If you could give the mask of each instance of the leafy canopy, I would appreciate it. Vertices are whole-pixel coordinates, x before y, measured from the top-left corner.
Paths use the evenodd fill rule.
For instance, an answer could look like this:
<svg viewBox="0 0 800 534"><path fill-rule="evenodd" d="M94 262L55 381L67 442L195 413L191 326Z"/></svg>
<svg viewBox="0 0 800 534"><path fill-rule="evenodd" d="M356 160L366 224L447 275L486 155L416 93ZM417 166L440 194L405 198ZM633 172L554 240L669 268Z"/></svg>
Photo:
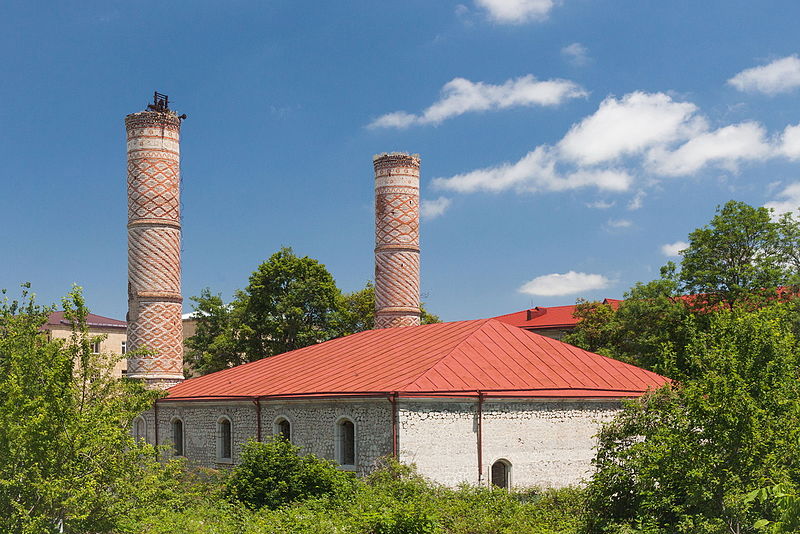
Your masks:
<svg viewBox="0 0 800 534"><path fill-rule="evenodd" d="M248 441L242 449L240 464L236 466L225 484L225 495L234 502L238 502L255 509L265 507L274 509L288 503L300 501L310 498L343 493L353 486L354 480L352 474L340 470L333 463L310 454L306 455L299 455L300 448L293 445L281 436L276 436L265 442Z"/></svg>
<svg viewBox="0 0 800 534"><path fill-rule="evenodd" d="M616 307L596 302L580 302L575 315L581 319L575 330L564 338L566 342L656 371L676 379L688 378L683 349L687 342L686 318L692 314L698 329L707 325L707 314L722 307L732 308L741 305L753 308L769 304L779 296L786 299L795 293L800 255L800 223L789 213L776 221L771 218L771 212L765 208L755 208L741 202L731 201L719 208L709 224L689 233L689 246L683 251L680 266L670 262L662 268L660 278L648 283L638 283L625 294L625 300Z"/></svg>
<svg viewBox="0 0 800 534"><path fill-rule="evenodd" d="M156 394L143 388L142 384L111 378L115 360L111 356L92 354L92 343L100 339L88 334L85 318L88 312L79 289L73 290L63 302L66 317L73 325L72 336L66 340L52 340L40 329L52 309L36 305L26 286L19 301L4 296L0 306L0 461L0 532L33 533L65 532L71 533L120 531L127 517L155 501L168 502L173 468L157 463L154 449L131 438L130 425L134 417L151 406Z"/></svg>
<svg viewBox="0 0 800 534"><path fill-rule="evenodd" d="M623 532L626 527L654 533L692 533L755 532L753 525L759 518L776 519L771 508L745 497L751 490L782 482L800 483L800 450L797 446L800 430L800 352L793 325L796 309L791 304L782 303L758 310L720 310L710 315L708 326L700 329L691 316L685 320L689 336L685 352L692 379L635 400L610 424L602 429L596 460L597 471L589 485L590 532Z"/></svg>
<svg viewBox="0 0 800 534"><path fill-rule="evenodd" d="M260 265L250 277L248 287L238 292L231 304L225 304L220 296L205 288L199 296L193 297L197 330L195 335L187 339L187 361L196 374L205 374L372 328L374 321L374 286L369 282L362 290L343 294L326 268L316 260L306 257L297 257L290 248L283 248ZM422 323L439 322L439 318L422 309Z"/></svg>

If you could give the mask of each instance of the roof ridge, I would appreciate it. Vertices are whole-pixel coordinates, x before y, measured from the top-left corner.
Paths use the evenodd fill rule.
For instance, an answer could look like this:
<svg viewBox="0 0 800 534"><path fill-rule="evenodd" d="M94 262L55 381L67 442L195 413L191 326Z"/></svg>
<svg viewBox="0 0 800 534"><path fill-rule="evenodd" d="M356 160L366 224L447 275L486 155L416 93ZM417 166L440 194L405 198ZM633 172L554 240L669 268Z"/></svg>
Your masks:
<svg viewBox="0 0 800 534"><path fill-rule="evenodd" d="M473 336L477 332L479 331L488 323L495 320L491 318L468 321L463 321L466 323L475 323L475 328L470 332L460 341L434 362L426 370L419 374L410 382L405 385L403 389L407 390L419 381L423 379L440 364L449 357Z"/></svg>

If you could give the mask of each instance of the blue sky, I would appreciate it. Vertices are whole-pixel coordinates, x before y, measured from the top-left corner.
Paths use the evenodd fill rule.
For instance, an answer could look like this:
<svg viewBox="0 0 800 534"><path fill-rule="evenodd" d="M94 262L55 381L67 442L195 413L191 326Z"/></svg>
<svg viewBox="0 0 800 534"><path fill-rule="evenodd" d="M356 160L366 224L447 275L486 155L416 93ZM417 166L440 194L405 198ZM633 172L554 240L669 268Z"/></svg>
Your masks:
<svg viewBox="0 0 800 534"><path fill-rule="evenodd" d="M800 32L800 3L793 1L628 2L593 0L489 0L380 2L374 0L343 2L122 2L2 2L0 8L0 143L2 208L0 212L0 287L14 289L29 280L43 303L56 302L74 282L83 286L93 312L123 319L126 309L125 114L143 110L154 90L169 94L174 108L187 115L182 137L184 297L198 294L205 286L229 298L259 264L284 244L325 264L345 291L361 289L373 272L372 154L388 151L419 152L422 157L422 289L427 308L447 320L489 317L537 305L571 304L578 298L620 297L634 282L651 280L692 229L708 222L717 206L731 199L788 210L800 205Z"/></svg>

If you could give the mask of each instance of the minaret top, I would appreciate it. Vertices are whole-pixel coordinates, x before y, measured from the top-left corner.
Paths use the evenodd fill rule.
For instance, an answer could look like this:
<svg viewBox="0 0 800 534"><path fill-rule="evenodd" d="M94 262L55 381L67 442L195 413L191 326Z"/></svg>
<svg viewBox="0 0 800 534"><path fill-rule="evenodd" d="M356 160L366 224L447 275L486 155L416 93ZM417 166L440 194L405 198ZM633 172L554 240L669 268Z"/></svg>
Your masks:
<svg viewBox="0 0 800 534"><path fill-rule="evenodd" d="M184 114L178 116L177 113L169 108L169 99L168 95L157 92L159 91L154 91L153 96L153 102L146 106L146 110L128 115L128 117L147 115L152 116L153 113L157 113L182 120L186 119L188 115Z"/></svg>

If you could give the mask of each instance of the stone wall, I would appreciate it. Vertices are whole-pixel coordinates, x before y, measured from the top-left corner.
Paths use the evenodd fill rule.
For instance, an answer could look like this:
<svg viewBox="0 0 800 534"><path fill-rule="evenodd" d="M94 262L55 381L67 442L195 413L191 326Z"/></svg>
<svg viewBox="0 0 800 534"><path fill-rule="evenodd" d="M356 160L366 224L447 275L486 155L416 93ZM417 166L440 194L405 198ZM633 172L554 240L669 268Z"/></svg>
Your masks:
<svg viewBox="0 0 800 534"><path fill-rule="evenodd" d="M619 401L544 400L530 401L488 400L484 401L482 426L483 456L482 477L478 479L477 401L415 400L403 399L399 405L399 438L400 460L405 463L416 463L421 474L450 486L465 482L472 484L489 484L491 464L501 459L510 464L510 484L519 487L531 486L558 487L579 483L589 475L600 423L610 420L619 409Z"/></svg>
<svg viewBox="0 0 800 534"><path fill-rule="evenodd" d="M485 400L483 406L482 431L482 474L478 478L477 400L400 399L398 403L398 426L399 460L404 463L415 463L422 475L452 487L462 482L485 485L489 483L491 466L495 461L503 460L511 466L509 479L512 486L561 487L579 483L589 475L600 423L610 420L620 408L619 400ZM291 423L291 441L305 452L337 461L336 425L344 416L355 424L356 464L352 468L360 474L371 472L379 458L392 453L392 407L388 399L369 399L299 400L261 401L261 430L263 440L277 432L277 421L283 417ZM171 421L178 416L184 423L185 455L192 463L208 467L219 467L238 462L242 445L257 436L256 407L252 401L226 402L173 402L158 403L159 444L170 444L172 437ZM222 415L232 421L233 447L232 462L220 462L217 457L217 422ZM153 444L155 440L154 413L151 409L142 416L147 423L147 440Z"/></svg>
<svg viewBox="0 0 800 534"><path fill-rule="evenodd" d="M345 417L355 423L356 463L352 468L363 475L374 468L377 459L392 453L391 404L387 399L314 401L304 400L261 401L261 434L263 440L277 432L276 421L283 417L291 423L291 441L305 452L336 461L336 424ZM249 440L257 437L256 405L252 401L204 402L184 402L176 401L158 403L158 440L161 445L172 444L172 420L179 417L184 423L185 455L192 463L207 467L219 467L238 462L242 446ZM232 462L220 461L217 456L217 423L223 415L232 421L233 446ZM154 411L150 410L142 415L146 423L148 442L155 443Z"/></svg>

